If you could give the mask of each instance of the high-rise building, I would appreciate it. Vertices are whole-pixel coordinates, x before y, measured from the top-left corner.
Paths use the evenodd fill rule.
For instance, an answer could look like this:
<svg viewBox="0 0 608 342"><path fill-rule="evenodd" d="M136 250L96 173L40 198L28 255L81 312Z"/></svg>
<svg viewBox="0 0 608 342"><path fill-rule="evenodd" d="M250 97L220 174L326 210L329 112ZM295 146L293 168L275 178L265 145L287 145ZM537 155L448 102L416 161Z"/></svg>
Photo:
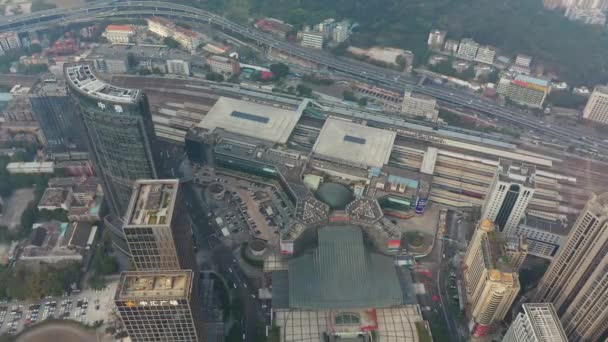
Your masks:
<svg viewBox="0 0 608 342"><path fill-rule="evenodd" d="M124 218L124 224L123 228L127 243L136 268L138 271L151 270L197 269L193 247L192 231L189 217L185 211L184 202L181 198L180 184L178 179L170 179L168 180L137 180L134 185L130 203Z"/></svg>
<svg viewBox="0 0 608 342"><path fill-rule="evenodd" d="M44 80L35 86L34 93L29 99L32 106L32 110L44 134L48 149L55 154L70 151L86 151L86 137L82 134L82 130L76 108L69 98L65 83L57 80Z"/></svg>
<svg viewBox="0 0 608 342"><path fill-rule="evenodd" d="M499 230L507 235L511 235L515 234L518 226L525 213L526 208L535 190L535 166L523 163L519 164L514 164L511 160L501 159L482 208L482 213L481 218L495 222Z"/></svg>
<svg viewBox="0 0 608 342"><path fill-rule="evenodd" d="M520 312L512 323L504 337L502 342L568 342L562 326L552 304L548 303L525 303L523 306L523 312Z"/></svg>
<svg viewBox="0 0 608 342"><path fill-rule="evenodd" d="M18 34L15 32L2 32L4 33L0 33L0 47L3 52L6 52L12 50L18 49L21 47L21 43Z"/></svg>
<svg viewBox="0 0 608 342"><path fill-rule="evenodd" d="M144 272L138 271L122 272L114 300L119 315L130 337L133 342L163 342L167 341L184 342L192 342L203 340L202 322L199 314L201 310L194 284L196 280L192 271L188 270L170 270L168 271L160 271Z"/></svg>
<svg viewBox="0 0 608 342"><path fill-rule="evenodd" d="M457 56L460 58L467 60L472 60L476 57L479 46L479 44L472 39L466 38L461 40L458 49Z"/></svg>
<svg viewBox="0 0 608 342"><path fill-rule="evenodd" d="M569 234L566 242L560 249L537 287L536 301L553 303L562 323L569 340L574 342L579 341L605 341L608 337L608 192L600 195L592 195L576 221Z"/></svg>
<svg viewBox="0 0 608 342"><path fill-rule="evenodd" d="M530 67L532 61L532 57L527 55L522 54L518 54L515 59L515 64L524 67Z"/></svg>
<svg viewBox="0 0 608 342"><path fill-rule="evenodd" d="M525 237L507 236L497 231L494 224L489 220L485 219L480 221L478 227L475 231L466 253L463 263L463 276L466 290L467 304L466 310L470 325L472 334L478 337L485 336L496 322L503 320L514 301L520 289L518 270L527 253L527 245Z"/></svg>
<svg viewBox="0 0 608 342"><path fill-rule="evenodd" d="M142 90L123 88L110 84L99 77L90 62L66 64L64 70L69 92L83 121L84 131L88 141L89 153L93 160L99 177L103 180L104 191L111 213L120 218L124 215L130 199L134 181L138 179L152 179L157 178L154 156L155 136L148 101Z"/></svg>
<svg viewBox="0 0 608 342"><path fill-rule="evenodd" d="M509 99L518 103L531 107L541 108L544 101L550 90L550 85L547 80L531 77L523 74L519 74L514 77L502 77L497 86L497 93L504 96ZM526 67L514 65L509 69L523 71L527 69Z"/></svg>
<svg viewBox="0 0 608 342"><path fill-rule="evenodd" d="M487 64L493 64L496 55L496 51L493 47L489 46L480 46L477 51L475 58L475 61Z"/></svg>
<svg viewBox="0 0 608 342"><path fill-rule="evenodd" d="M438 117L438 111L436 107L436 100L433 98L418 94L413 94L408 91L406 91L403 98L401 112L413 116L419 116L423 117L427 120L435 122Z"/></svg>
<svg viewBox="0 0 608 342"><path fill-rule="evenodd" d="M608 86L596 86L589 99L588 100L583 112L583 118L589 120L604 124L608 124Z"/></svg>
<svg viewBox="0 0 608 342"><path fill-rule="evenodd" d="M341 43L347 40L349 36L349 27L350 25L348 21L342 21L335 26L332 31L332 40L338 43Z"/></svg>
<svg viewBox="0 0 608 342"><path fill-rule="evenodd" d="M430 31L427 42L427 45L432 49L439 49L443 47L445 42L445 40L447 33L446 31L436 30L437 29Z"/></svg>

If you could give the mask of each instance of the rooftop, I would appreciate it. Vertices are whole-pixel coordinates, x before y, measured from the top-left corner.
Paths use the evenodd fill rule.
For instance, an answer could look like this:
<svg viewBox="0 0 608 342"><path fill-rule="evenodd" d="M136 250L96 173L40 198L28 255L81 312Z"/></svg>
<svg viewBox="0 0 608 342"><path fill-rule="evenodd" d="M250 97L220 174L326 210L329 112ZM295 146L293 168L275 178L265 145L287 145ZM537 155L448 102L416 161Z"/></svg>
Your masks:
<svg viewBox="0 0 608 342"><path fill-rule="evenodd" d="M106 27L106 31L133 31L133 27L130 25L107 25Z"/></svg>
<svg viewBox="0 0 608 342"><path fill-rule="evenodd" d="M301 111L290 110L239 100L223 97L221 97L205 116L198 126L207 129L211 131L217 128L221 128L227 131L240 134L246 136L260 139L282 144L286 143L302 113Z"/></svg>
<svg viewBox="0 0 608 342"><path fill-rule="evenodd" d="M43 195L38 204L39 207L54 206L58 207L65 203L68 198L69 194L69 190L62 188L48 188L44 191Z"/></svg>
<svg viewBox="0 0 608 342"><path fill-rule="evenodd" d="M294 308L310 309L339 308L378 308L404 304L405 300L402 285L391 257L369 252L364 243L361 228L354 226L333 226L321 228L318 232L318 247L310 252L289 261L289 307Z"/></svg>
<svg viewBox="0 0 608 342"><path fill-rule="evenodd" d="M542 342L567 342L568 339L552 304L550 303L523 303L523 310L530 321L537 341Z"/></svg>
<svg viewBox="0 0 608 342"><path fill-rule="evenodd" d="M148 300L153 299L189 298L192 285L192 271L188 270L181 270L179 271L137 271L123 272L120 277L119 286L115 296L115 300L146 299Z"/></svg>
<svg viewBox="0 0 608 342"><path fill-rule="evenodd" d="M88 62L84 63L79 63L69 64L64 67L64 72L67 82L84 94L96 99L128 104L136 102L141 92L137 89L131 89L118 87L110 84L100 78L97 74L92 64ZM118 107L114 107L117 112L121 111Z"/></svg>
<svg viewBox="0 0 608 342"><path fill-rule="evenodd" d="M520 74L515 77L515 80L533 84L542 87L548 87L549 85L549 81L544 79L537 78L521 74Z"/></svg>
<svg viewBox="0 0 608 342"><path fill-rule="evenodd" d="M567 224L561 222L537 217L529 214L525 216L520 224L521 225L540 230L548 232L566 237L570 230Z"/></svg>
<svg viewBox="0 0 608 342"><path fill-rule="evenodd" d="M171 221L174 207L176 201L179 184L179 180L175 179L168 180L139 180L135 182L129 205L125 217L129 226L169 225Z"/></svg>
<svg viewBox="0 0 608 342"><path fill-rule="evenodd" d="M520 184L526 187L535 188L535 182L536 166L530 164L522 163L517 163L507 159L499 159L499 179L502 181L515 183Z"/></svg>
<svg viewBox="0 0 608 342"><path fill-rule="evenodd" d="M381 167L388 162L396 135L396 132L366 126L351 122L337 119L329 117L326 121L313 148L313 152L319 155L349 162L356 165Z"/></svg>

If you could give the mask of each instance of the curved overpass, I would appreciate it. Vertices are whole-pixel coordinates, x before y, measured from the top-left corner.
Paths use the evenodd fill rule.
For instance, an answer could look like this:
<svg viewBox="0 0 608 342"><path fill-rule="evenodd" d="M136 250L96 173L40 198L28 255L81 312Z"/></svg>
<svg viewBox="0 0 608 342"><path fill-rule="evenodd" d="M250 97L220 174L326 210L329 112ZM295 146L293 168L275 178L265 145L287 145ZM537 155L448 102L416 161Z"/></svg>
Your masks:
<svg viewBox="0 0 608 342"><path fill-rule="evenodd" d="M241 35L271 49L276 49L360 79L368 80L392 89L402 90L407 87L419 92L436 98L444 102L454 104L488 114L529 129L534 129L559 138L571 144L600 148L608 150L608 144L597 138L582 138L583 133L557 127L549 127L535 118L527 117L523 113L505 108L488 99L455 89L441 86L416 85L414 80L399 72L385 69L355 60L335 56L322 51L312 50L272 37L254 29L234 23L225 18L210 12L188 6L158 1L118 1L97 3L86 6L68 9L55 9L24 15L3 18L0 22L0 31L10 31L23 32L46 28L50 26L77 22L88 21L92 18L102 18L122 16L132 16L143 17L155 15L169 17L177 17L212 24Z"/></svg>

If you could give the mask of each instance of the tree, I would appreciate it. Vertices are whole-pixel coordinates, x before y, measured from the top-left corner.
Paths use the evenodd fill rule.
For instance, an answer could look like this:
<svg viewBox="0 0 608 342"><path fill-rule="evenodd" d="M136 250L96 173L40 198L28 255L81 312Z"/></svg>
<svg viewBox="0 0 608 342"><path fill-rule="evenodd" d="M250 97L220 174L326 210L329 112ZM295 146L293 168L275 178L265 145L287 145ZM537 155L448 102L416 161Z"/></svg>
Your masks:
<svg viewBox="0 0 608 342"><path fill-rule="evenodd" d="M289 73L289 67L283 63L277 63L270 65L270 69L273 74L278 78L282 78L287 76Z"/></svg>
<svg viewBox="0 0 608 342"><path fill-rule="evenodd" d="M167 47L175 49L175 48L179 48L180 46L179 42L178 42L174 39L170 37L165 37L163 40L163 42Z"/></svg>
<svg viewBox="0 0 608 342"><path fill-rule="evenodd" d="M561 90L553 91L549 94L547 100L548 102L556 106L574 109L577 109L585 105L587 98L583 96L576 94L571 93L567 91Z"/></svg>
<svg viewBox="0 0 608 342"><path fill-rule="evenodd" d="M357 100L356 96L354 95L353 91L349 90L344 90L343 93L343 99L347 101L349 101L356 102Z"/></svg>
<svg viewBox="0 0 608 342"><path fill-rule="evenodd" d="M208 80L214 81L217 82L222 82L224 81L224 77L222 74L214 72L210 72L206 74L205 78Z"/></svg>
<svg viewBox="0 0 608 342"><path fill-rule="evenodd" d="M134 69L138 66L138 62L134 54L130 52L127 55L127 65L129 69Z"/></svg>
<svg viewBox="0 0 608 342"><path fill-rule="evenodd" d="M312 97L312 89L308 87L301 84L299 84L298 86L297 84L296 90L299 95L303 97Z"/></svg>
<svg viewBox="0 0 608 342"><path fill-rule="evenodd" d="M359 106L365 107L366 105L367 107L368 101L367 97L362 97L360 98L359 98L358 102Z"/></svg>

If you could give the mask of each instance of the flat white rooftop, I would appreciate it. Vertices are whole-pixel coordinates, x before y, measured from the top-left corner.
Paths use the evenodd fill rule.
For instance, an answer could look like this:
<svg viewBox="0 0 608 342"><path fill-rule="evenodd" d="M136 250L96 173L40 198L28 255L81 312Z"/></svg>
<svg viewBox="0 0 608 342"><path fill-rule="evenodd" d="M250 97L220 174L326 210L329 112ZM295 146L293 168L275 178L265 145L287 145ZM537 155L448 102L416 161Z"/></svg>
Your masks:
<svg viewBox="0 0 608 342"><path fill-rule="evenodd" d="M302 113L301 111L290 110L234 99L223 97L220 98L197 126L211 130L217 128L221 128L230 132L282 144L285 144L299 119Z"/></svg>
<svg viewBox="0 0 608 342"><path fill-rule="evenodd" d="M328 117L313 148L313 152L319 155L342 160L358 165L381 167L388 162L393 146L396 135L396 132L366 126L351 122Z"/></svg>
<svg viewBox="0 0 608 342"><path fill-rule="evenodd" d="M122 103L135 103L140 93L141 90L118 87L110 84L100 78L97 74L93 66L89 63L78 63L76 64L72 64L65 67L65 76L68 82L82 92L98 99Z"/></svg>

